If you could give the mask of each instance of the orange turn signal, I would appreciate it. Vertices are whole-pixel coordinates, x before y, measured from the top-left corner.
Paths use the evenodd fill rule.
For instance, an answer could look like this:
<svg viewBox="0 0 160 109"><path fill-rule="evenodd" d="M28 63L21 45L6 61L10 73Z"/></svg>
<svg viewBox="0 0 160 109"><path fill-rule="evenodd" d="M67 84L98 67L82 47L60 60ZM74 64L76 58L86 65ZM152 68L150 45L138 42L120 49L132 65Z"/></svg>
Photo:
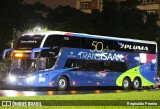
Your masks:
<svg viewBox="0 0 160 109"><path fill-rule="evenodd" d="M14 55L16 57L23 57L23 56L22 52L21 54L19 53Z"/></svg>

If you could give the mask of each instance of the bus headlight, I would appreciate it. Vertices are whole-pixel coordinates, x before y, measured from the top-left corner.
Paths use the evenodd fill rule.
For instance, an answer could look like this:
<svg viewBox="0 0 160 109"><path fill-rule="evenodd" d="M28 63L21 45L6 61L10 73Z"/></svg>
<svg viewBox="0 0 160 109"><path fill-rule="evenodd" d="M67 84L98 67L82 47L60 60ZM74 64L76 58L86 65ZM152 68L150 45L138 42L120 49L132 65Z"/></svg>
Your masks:
<svg viewBox="0 0 160 109"><path fill-rule="evenodd" d="M16 81L16 77L12 75L9 75L9 79L11 82L15 82Z"/></svg>
<svg viewBox="0 0 160 109"><path fill-rule="evenodd" d="M30 76L32 77L29 77L26 79L27 83L30 83L34 81L36 77L34 76Z"/></svg>

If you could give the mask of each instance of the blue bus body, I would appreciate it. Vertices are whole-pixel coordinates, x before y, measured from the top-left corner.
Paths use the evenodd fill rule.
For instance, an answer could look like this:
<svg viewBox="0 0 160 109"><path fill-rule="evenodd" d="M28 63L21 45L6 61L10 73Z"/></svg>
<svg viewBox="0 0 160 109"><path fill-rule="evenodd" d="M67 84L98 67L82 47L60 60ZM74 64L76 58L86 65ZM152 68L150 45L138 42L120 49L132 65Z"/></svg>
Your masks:
<svg viewBox="0 0 160 109"><path fill-rule="evenodd" d="M12 81L11 84L15 86L19 86L52 87L57 87L59 78L63 76L64 77L66 78L68 82L68 86L121 86L123 85L123 81L126 77L129 78L130 82L134 82L134 80L138 78L141 82L141 86L147 86L154 85L155 82L156 84L157 70L157 48L155 48L155 53L132 52L118 51L117 51L113 49L102 50L94 49L78 48L70 47L61 47L56 60L54 66L48 69L36 70L32 73L28 74L21 74L17 75L16 80L17 81ZM135 40L135 42L129 39L128 40L118 39L110 37L103 37L99 36L99 37L91 35L74 33L65 33L66 36L69 37L92 38L103 40L114 40L121 49L128 46L128 50L135 49L135 48L128 45L123 45L124 42L128 43L132 42L137 43ZM144 47L141 48L141 51L145 50L146 52L148 49ZM100 41L95 43L99 43L104 44ZM95 44L91 43L93 47ZM48 48L52 48L49 45ZM154 45L156 46L156 42ZM43 48L42 46L39 48Z"/></svg>

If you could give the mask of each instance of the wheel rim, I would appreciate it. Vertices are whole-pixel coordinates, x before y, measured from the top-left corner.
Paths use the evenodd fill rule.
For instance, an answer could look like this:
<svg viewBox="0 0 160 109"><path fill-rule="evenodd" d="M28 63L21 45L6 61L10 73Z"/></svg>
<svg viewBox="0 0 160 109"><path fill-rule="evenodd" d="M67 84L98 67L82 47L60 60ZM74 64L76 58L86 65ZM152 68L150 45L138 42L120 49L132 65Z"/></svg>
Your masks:
<svg viewBox="0 0 160 109"><path fill-rule="evenodd" d="M128 87L129 84L130 83L126 80L125 79L123 83L125 88Z"/></svg>
<svg viewBox="0 0 160 109"><path fill-rule="evenodd" d="M137 88L139 87L139 82L140 81L136 80L134 82L134 87Z"/></svg>
<svg viewBox="0 0 160 109"><path fill-rule="evenodd" d="M59 86L60 88L64 88L66 85L66 83L64 79L60 79L59 82Z"/></svg>

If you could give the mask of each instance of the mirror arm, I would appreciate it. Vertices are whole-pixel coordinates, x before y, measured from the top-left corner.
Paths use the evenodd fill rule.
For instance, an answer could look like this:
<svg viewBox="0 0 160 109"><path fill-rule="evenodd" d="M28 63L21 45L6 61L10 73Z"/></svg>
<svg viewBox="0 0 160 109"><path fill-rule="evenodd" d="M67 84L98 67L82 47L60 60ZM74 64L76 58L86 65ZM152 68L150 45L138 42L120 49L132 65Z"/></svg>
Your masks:
<svg viewBox="0 0 160 109"><path fill-rule="evenodd" d="M31 59L35 59L34 56L35 58L35 53L38 52L42 51L40 50L50 49L50 47L45 47L41 48L36 48L32 49L31 55Z"/></svg>
<svg viewBox="0 0 160 109"><path fill-rule="evenodd" d="M10 49L6 49L3 51L2 58L3 59L5 59L6 53L10 51L13 51L15 49L13 48L8 48Z"/></svg>

